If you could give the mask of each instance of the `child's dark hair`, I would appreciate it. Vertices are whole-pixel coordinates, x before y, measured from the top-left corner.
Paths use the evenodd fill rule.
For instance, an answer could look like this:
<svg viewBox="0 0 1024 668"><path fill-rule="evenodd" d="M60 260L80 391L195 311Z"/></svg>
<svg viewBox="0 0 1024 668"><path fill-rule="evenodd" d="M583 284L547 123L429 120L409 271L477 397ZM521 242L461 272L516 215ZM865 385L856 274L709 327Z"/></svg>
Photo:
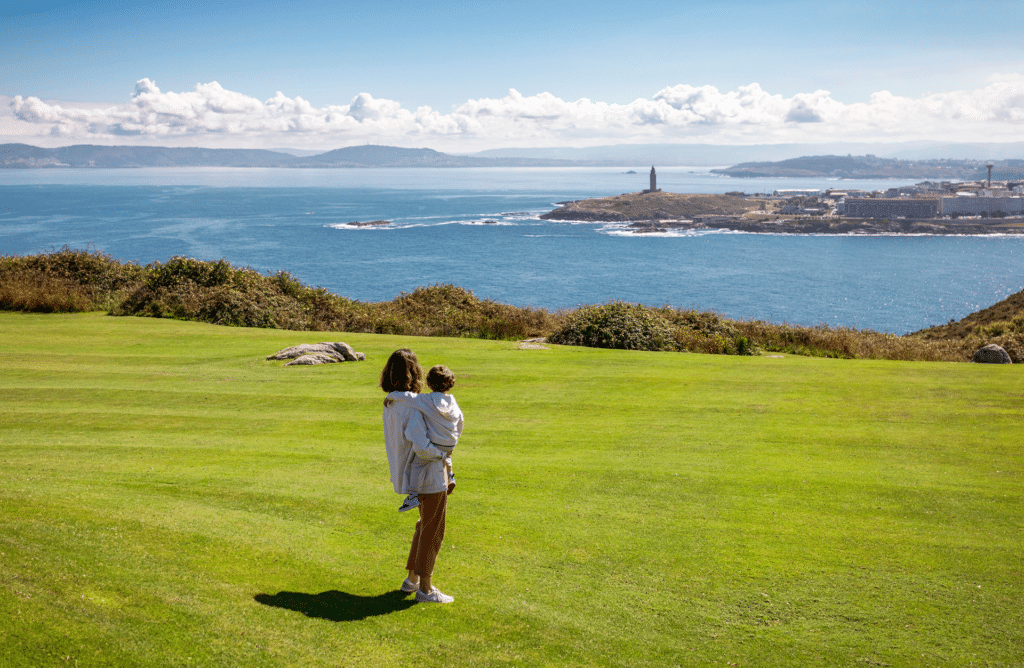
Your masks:
<svg viewBox="0 0 1024 668"><path fill-rule="evenodd" d="M436 365L430 369L427 375L427 384L433 391L446 393L455 385L455 376L446 366L440 365Z"/></svg>
<svg viewBox="0 0 1024 668"><path fill-rule="evenodd" d="M380 386L385 392L400 391L407 391L419 393L422 387L423 371L414 352L406 348L395 351L390 355L381 373Z"/></svg>

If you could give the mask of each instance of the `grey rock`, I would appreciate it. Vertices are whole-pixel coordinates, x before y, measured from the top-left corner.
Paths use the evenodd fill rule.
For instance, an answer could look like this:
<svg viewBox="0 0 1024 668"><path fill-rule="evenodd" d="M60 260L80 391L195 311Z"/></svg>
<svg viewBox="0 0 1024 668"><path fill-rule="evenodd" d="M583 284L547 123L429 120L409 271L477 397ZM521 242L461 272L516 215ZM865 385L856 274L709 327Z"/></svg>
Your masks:
<svg viewBox="0 0 1024 668"><path fill-rule="evenodd" d="M365 355L352 349L346 342L322 342L314 344L301 344L289 347L267 356L265 360L284 360L289 359L296 360L304 356L319 355L330 357L332 362L353 361L360 361L365 360ZM319 364L328 362L302 362L302 364Z"/></svg>
<svg viewBox="0 0 1024 668"><path fill-rule="evenodd" d="M315 352L308 354L302 355L287 363L285 366L300 365L311 365L326 364L342 362L343 358L336 354L320 352Z"/></svg>
<svg viewBox="0 0 1024 668"><path fill-rule="evenodd" d="M330 346L347 361L357 361L356 352L347 343L341 342L335 342L333 343L328 343L320 344Z"/></svg>
<svg viewBox="0 0 1024 668"><path fill-rule="evenodd" d="M988 344L975 352L972 358L972 362L978 363L999 364L1012 364L1012 360L1006 351L1001 347L995 344Z"/></svg>
<svg viewBox="0 0 1024 668"><path fill-rule="evenodd" d="M301 344L281 350L274 354L267 356L266 360L275 360L294 359L300 356L313 353L329 353L333 354L337 352L332 344L317 343L319 344Z"/></svg>

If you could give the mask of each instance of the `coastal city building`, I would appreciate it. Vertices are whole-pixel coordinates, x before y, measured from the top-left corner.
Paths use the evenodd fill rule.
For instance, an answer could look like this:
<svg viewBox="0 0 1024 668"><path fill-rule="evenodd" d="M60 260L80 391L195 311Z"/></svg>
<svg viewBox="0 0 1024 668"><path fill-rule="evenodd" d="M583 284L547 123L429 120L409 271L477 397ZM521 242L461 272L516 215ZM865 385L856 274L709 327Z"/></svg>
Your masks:
<svg viewBox="0 0 1024 668"><path fill-rule="evenodd" d="M888 198L847 198L841 204L841 214L848 217L869 218L933 218L939 215L940 205L940 198Z"/></svg>
<svg viewBox="0 0 1024 668"><path fill-rule="evenodd" d="M1019 215L1024 214L1024 197L973 196L975 197L948 197L940 198L940 206L939 215L945 216L956 215L997 215Z"/></svg>
<svg viewBox="0 0 1024 668"><path fill-rule="evenodd" d="M978 196L970 192L943 197L893 197L856 198L848 197L837 203L837 213L842 216L861 218L932 218L948 216L1013 216L1024 215L1024 197L1016 196Z"/></svg>

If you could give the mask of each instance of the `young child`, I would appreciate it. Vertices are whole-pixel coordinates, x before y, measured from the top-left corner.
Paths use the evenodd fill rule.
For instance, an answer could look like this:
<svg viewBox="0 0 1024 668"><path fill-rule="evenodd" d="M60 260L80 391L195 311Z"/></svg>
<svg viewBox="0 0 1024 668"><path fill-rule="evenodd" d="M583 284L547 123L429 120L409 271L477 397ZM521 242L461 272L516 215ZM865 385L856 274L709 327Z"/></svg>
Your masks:
<svg viewBox="0 0 1024 668"><path fill-rule="evenodd" d="M418 492L429 477L444 476L448 494L452 493L456 485L451 462L451 454L463 429L464 418L454 396L449 393L455 383L455 376L446 366L438 365L429 370L426 381L432 392L417 395L411 392L390 392L385 402L406 402L424 415L429 441L440 453L443 465L438 467L438 458L427 459L418 452L413 453L412 460L406 470L407 489L411 490L398 511L404 512L420 505Z"/></svg>

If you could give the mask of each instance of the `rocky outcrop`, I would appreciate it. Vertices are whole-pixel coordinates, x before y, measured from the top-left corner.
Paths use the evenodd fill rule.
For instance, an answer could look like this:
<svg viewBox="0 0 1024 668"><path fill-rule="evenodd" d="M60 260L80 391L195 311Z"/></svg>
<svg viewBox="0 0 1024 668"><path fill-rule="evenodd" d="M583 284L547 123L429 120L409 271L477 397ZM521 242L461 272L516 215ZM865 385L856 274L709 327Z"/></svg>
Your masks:
<svg viewBox="0 0 1024 668"><path fill-rule="evenodd" d="M541 219L548 220L580 221L587 222L623 222L629 220L628 215L616 211L595 209L588 209L567 205L540 216Z"/></svg>
<svg viewBox="0 0 1024 668"><path fill-rule="evenodd" d="M1008 353L1001 347L995 344L989 344L984 346L974 353L972 358L972 362L977 363L1000 364L1012 364L1012 361Z"/></svg>
<svg viewBox="0 0 1024 668"><path fill-rule="evenodd" d="M365 361L365 354L361 352L356 352L345 342L322 342L314 344L301 344L284 349L266 357L266 360L294 360L285 365L308 365L334 363L349 361Z"/></svg>
<svg viewBox="0 0 1024 668"><path fill-rule="evenodd" d="M378 220L373 221L365 221L367 222L352 221L346 224L350 226L361 227L369 227L386 226L391 224L390 221Z"/></svg>

